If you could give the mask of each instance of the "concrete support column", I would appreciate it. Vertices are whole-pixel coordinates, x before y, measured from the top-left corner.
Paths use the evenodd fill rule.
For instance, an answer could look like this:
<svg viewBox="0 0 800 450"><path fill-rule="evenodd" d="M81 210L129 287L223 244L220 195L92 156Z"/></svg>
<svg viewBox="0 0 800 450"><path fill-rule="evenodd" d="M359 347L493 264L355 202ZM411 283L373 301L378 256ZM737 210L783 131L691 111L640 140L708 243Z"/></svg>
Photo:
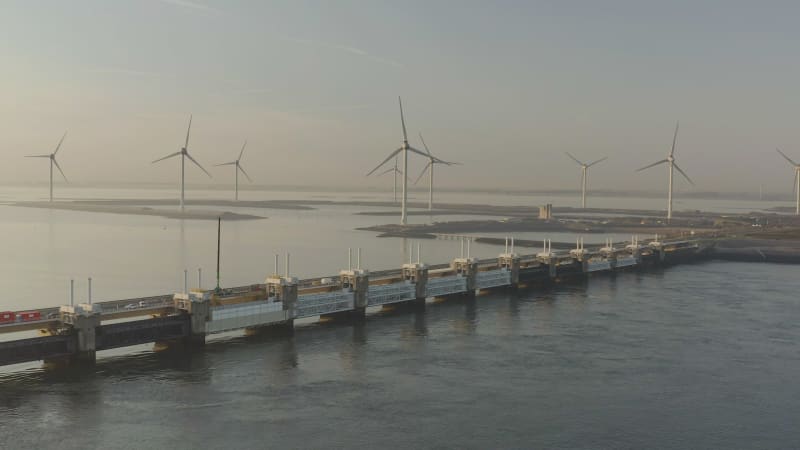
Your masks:
<svg viewBox="0 0 800 450"><path fill-rule="evenodd" d="M451 262L451 268L463 276L467 278L466 288L468 294L474 294L476 289L476 277L478 270L477 260L470 258L457 258Z"/></svg>
<svg viewBox="0 0 800 450"><path fill-rule="evenodd" d="M293 334L294 327L293 322L296 315L296 308L298 293L297 279L292 277L280 277L274 276L266 279L267 298L271 301L281 302L285 320L279 324L269 325L265 327L258 327L273 330L282 330Z"/></svg>
<svg viewBox="0 0 800 450"><path fill-rule="evenodd" d="M557 262L556 258L551 255L553 254L548 254L544 256L538 256L538 260L542 263L548 266L548 274L551 279L555 279L557 276Z"/></svg>
<svg viewBox="0 0 800 450"><path fill-rule="evenodd" d="M365 312L368 302L369 280L369 274L367 270L357 269L351 269L349 270L344 270L340 272L340 281L342 289L349 289L353 292L354 304L354 309L350 315L354 317L360 318L365 316Z"/></svg>
<svg viewBox="0 0 800 450"><path fill-rule="evenodd" d="M174 308L190 315L190 328L185 339L187 344L201 346L205 344L206 328L206 324L211 318L212 291L193 291L186 293L178 293L173 296Z"/></svg>
<svg viewBox="0 0 800 450"><path fill-rule="evenodd" d="M426 301L427 295L428 267L424 264L419 263L415 264L403 264L402 271L404 280L409 281L415 284L415 295L416 299L413 303L424 306Z"/></svg>
<svg viewBox="0 0 800 450"><path fill-rule="evenodd" d="M641 248L640 246L635 244L631 244L631 245L626 246L627 251L630 252L631 256L636 260L637 264L641 264Z"/></svg>
<svg viewBox="0 0 800 450"><path fill-rule="evenodd" d="M77 345L72 359L77 362L94 364L96 357L96 350L98 345L96 332L101 323L101 317L99 309L95 308L90 304L80 304L76 306L61 306L60 311L61 319L63 323L71 327L77 338Z"/></svg>
<svg viewBox="0 0 800 450"><path fill-rule="evenodd" d="M510 254L501 254L498 258L498 266L506 269L510 271L511 275L511 285L514 287L518 286L519 282L520 263L520 259L518 255L514 254Z"/></svg>
<svg viewBox="0 0 800 450"><path fill-rule="evenodd" d="M650 245L652 252L655 256L654 260L658 263L664 262L665 258L665 254L663 246L660 242L652 242L648 245Z"/></svg>

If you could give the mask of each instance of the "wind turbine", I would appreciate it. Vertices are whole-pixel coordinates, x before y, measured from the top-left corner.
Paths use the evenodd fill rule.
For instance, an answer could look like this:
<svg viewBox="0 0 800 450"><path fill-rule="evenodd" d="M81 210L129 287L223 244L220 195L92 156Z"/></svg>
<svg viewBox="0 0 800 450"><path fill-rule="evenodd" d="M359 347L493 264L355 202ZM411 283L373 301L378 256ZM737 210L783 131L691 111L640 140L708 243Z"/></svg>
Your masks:
<svg viewBox="0 0 800 450"><path fill-rule="evenodd" d="M673 169L677 170L690 184L695 185L692 181L680 167L676 164L674 156L679 125L679 123L676 123L675 131L671 150L666 159L654 163L638 169L637 171L641 171L660 164L667 163L668 165L668 198L667 221L671 220L672 216L673 180Z"/></svg>
<svg viewBox="0 0 800 450"><path fill-rule="evenodd" d="M591 163L587 164L583 163L568 152L564 153L581 166L582 172L581 182L582 190L581 200L582 208L585 209L586 207L587 182L588 172L588 168L603 161L607 159L607 157L604 157Z"/></svg>
<svg viewBox="0 0 800 450"><path fill-rule="evenodd" d="M433 156L429 150L420 132L419 136L427 154L428 163L426 165L415 182L416 185L425 173L427 171L429 171L429 197L428 208L430 212L432 210L433 198L434 168L434 164L453 165L460 165L460 163L445 161Z"/></svg>
<svg viewBox="0 0 800 450"><path fill-rule="evenodd" d="M238 193L239 191L238 186L239 172L240 170L251 183L253 181L241 166L240 163L247 141L245 141L242 147L238 158L234 161L215 165L216 166L220 166L231 165L235 166L235 200L238 201Z"/></svg>
<svg viewBox="0 0 800 450"><path fill-rule="evenodd" d="M796 215L800 215L800 164L798 164L791 159L779 149L775 149L793 166L795 173L795 177L793 185L794 192L796 195Z"/></svg>
<svg viewBox="0 0 800 450"><path fill-rule="evenodd" d="M398 159L395 155L395 163L393 167L382 172L377 175L380 176L390 173L394 173L394 183L393 187L394 203L398 202L397 201L397 178L398 174L403 174L398 168Z"/></svg>
<svg viewBox="0 0 800 450"><path fill-rule="evenodd" d="M59 151L67 133L65 132L54 151L52 154L36 155L28 155L25 157L40 158L48 158L50 161L49 194L49 201L52 202L53 200L53 165L57 168L66 182L68 181L63 171L56 160L56 156Z"/></svg>
<svg viewBox="0 0 800 450"><path fill-rule="evenodd" d="M403 143L401 147L389 154L387 158L366 175L369 176L381 167L392 158L402 152L403 156L403 167L402 174L408 174L408 152L411 151L427 158L426 154L410 146L407 139L407 135L401 99L398 97L400 109L401 121L403 133ZM401 225L407 225L407 211L408 177L403 175L402 193L401 216Z"/></svg>
<svg viewBox="0 0 800 450"><path fill-rule="evenodd" d="M177 156L181 156L181 185L180 208L184 210L185 190L185 159L187 158L196 165L211 178L211 174L198 163L188 152L188 145L192 120L192 114L190 117L185 143L181 150L151 162L155 163Z"/></svg>

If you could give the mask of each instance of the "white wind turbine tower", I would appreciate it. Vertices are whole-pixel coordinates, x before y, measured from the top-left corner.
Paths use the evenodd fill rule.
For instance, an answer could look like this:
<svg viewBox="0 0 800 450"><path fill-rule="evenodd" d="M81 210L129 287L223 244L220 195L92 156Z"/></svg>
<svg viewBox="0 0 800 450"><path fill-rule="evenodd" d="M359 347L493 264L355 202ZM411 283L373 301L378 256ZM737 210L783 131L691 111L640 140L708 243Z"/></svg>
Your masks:
<svg viewBox="0 0 800 450"><path fill-rule="evenodd" d="M384 171L377 175L380 176L390 173L394 173L394 178L393 193L394 203L398 202L397 201L397 176L402 173L398 167L398 159L395 155L395 163L393 167L388 169Z"/></svg>
<svg viewBox="0 0 800 450"><path fill-rule="evenodd" d="M426 157L426 154L412 147L408 143L401 98L399 96L398 98L400 109L402 129L403 131L403 143L401 147L389 154L387 158L366 175L369 176L381 167L392 158L402 152L403 158L403 168L402 172L404 175L402 178L402 190L401 219L401 225L407 225L407 213L408 177L404 174L408 174L408 152L410 151Z"/></svg>
<svg viewBox="0 0 800 450"><path fill-rule="evenodd" d="M793 166L795 173L795 177L793 185L794 192L796 195L796 215L800 215L800 164L798 164L791 159L779 149L775 149Z"/></svg>
<svg viewBox="0 0 800 450"><path fill-rule="evenodd" d="M49 193L49 201L52 202L53 200L53 165L57 168L66 182L68 181L63 171L59 165L56 159L56 154L58 153L67 133L65 132L54 151L52 154L36 155L28 155L25 157L40 158L48 158L50 161Z"/></svg>
<svg viewBox="0 0 800 450"><path fill-rule="evenodd" d="M603 161L607 159L607 157L604 157L591 163L587 164L580 161L568 152L565 152L570 158L580 165L582 170L581 185L581 204L583 209L587 208L586 207L587 183L588 173L588 168Z"/></svg>
<svg viewBox="0 0 800 450"><path fill-rule="evenodd" d="M235 166L235 200L238 201L238 194L239 190L238 188L239 172L240 170L251 183L253 181L242 167L240 163L247 141L245 141L242 147L238 158L234 161L215 165L220 166L231 165Z"/></svg>
<svg viewBox="0 0 800 450"><path fill-rule="evenodd" d="M190 132L191 128L192 118L190 114L190 117L185 143L181 150L153 161L152 163L154 163L177 156L181 156L181 185L180 208L184 210L185 192L185 159L187 158L196 165L211 178L211 174L198 163L188 152L188 145Z"/></svg>
<svg viewBox="0 0 800 450"><path fill-rule="evenodd" d="M429 195L428 210L432 211L433 197L434 169L434 164L453 165L460 165L460 163L445 161L433 156L429 150L420 132L419 136L427 154L428 163L426 165L415 182L415 184L418 183L427 170L429 173Z"/></svg>
<svg viewBox="0 0 800 450"><path fill-rule="evenodd" d="M641 171L660 164L667 163L668 167L668 198L667 221L671 220L672 216L673 190L673 178L674 169L681 173L681 174L690 184L695 185L684 171L676 164L674 155L679 125L677 122L675 130L672 146L667 158L646 166L639 169L636 171Z"/></svg>

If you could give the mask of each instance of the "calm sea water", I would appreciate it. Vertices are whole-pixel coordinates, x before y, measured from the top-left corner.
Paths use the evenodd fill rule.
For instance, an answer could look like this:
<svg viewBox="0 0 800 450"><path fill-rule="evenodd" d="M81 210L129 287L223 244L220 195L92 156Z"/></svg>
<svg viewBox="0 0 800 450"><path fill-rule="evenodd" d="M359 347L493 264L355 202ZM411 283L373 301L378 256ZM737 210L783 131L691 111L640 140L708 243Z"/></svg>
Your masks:
<svg viewBox="0 0 800 450"><path fill-rule="evenodd" d="M798 279L795 266L733 263L704 263L648 272L593 277L583 283L503 293L429 304L424 312L375 312L362 324L301 325L293 338L271 339L230 336L211 341L204 350L192 354L152 353L147 346L101 354L95 368L45 373L35 364L13 366L0 372L0 448L177 448L682 448L797 448L800 443L800 387ZM215 253L214 223L0 207L0 234L5 252L0 260L0 280L6 289L1 308L55 305L66 301L69 277L94 276L97 300L180 290L183 267L212 267ZM352 228L388 220L353 215L354 209L334 208L303 212L269 211L269 221L226 223L223 238L223 284L248 284L272 271L272 253L291 251L297 276L326 275L346 266L346 247L364 247L364 264L372 268L396 267L402 260L403 240L380 240ZM423 259L440 263L457 255L456 242L424 241ZM475 245L477 256L497 255L499 248Z"/></svg>

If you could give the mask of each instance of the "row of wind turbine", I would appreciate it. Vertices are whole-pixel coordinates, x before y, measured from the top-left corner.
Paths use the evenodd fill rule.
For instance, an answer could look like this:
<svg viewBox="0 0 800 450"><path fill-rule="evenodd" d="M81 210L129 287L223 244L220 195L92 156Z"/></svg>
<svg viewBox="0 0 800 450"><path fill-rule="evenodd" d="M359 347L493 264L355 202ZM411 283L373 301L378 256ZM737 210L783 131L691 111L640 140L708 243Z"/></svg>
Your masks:
<svg viewBox="0 0 800 450"><path fill-rule="evenodd" d="M638 169L637 172L662 164L668 164L668 190L667 213L667 220L671 220L672 216L673 196L673 186L674 170L677 170L690 184L695 185L689 177L677 164L675 160L675 152L679 127L679 123L676 123L672 146L666 158ZM585 163L579 160L568 152L564 152L581 167L581 207L586 209L588 169L593 166L607 159L607 156L590 163Z"/></svg>
<svg viewBox="0 0 800 450"><path fill-rule="evenodd" d="M185 200L185 161L187 158L203 171L210 179L213 176L198 162L189 154L189 142L192 120L191 114L190 116L185 142L181 150L153 161L151 163L155 163L178 156L181 156L181 177L180 200L180 208L184 210ZM236 160L230 162L214 165L219 166L233 165L235 172L235 200L238 201L239 187L239 172L241 171L250 182L253 182L241 165L241 160L248 141L245 141Z"/></svg>
<svg viewBox="0 0 800 450"><path fill-rule="evenodd" d="M402 101L400 97L398 98L403 136L403 142L402 146L392 152L379 164L366 175L369 176L373 174L390 160L395 157L395 166L379 174L381 175L394 172L395 178L395 203L396 201L396 182L398 174L402 176L401 225L407 225L408 183L409 179L408 174L408 156L409 152L415 153L429 160L414 184L416 184L428 170L430 176L428 209L432 211L433 203L433 193L434 173L433 166L436 164L450 165L461 164L452 162L445 161L433 156L420 133L419 136L425 150L425 153L409 145L403 110ZM402 151L403 167L401 171L397 166L397 157Z"/></svg>
<svg viewBox="0 0 800 450"><path fill-rule="evenodd" d="M403 142L401 147L390 153L389 156L367 174L369 176L375 172L391 159L402 153L402 162L403 168L401 173L405 175L402 178L401 220L401 225L407 225L407 210L408 188L408 159L408 153L412 152L424 157L428 155L409 145L403 111L402 100L398 96L403 136Z"/></svg>
<svg viewBox="0 0 800 450"><path fill-rule="evenodd" d="M185 142L179 151L160 158L151 163L155 163L178 156L181 156L181 173L180 206L182 210L184 208L185 198L185 161L187 158L204 172L208 177L212 177L210 173L196 160L189 154L189 142L192 120L191 114L190 116ZM26 155L26 157L33 158L48 158L50 163L49 192L49 201L53 202L53 184L54 186L53 171L54 167L58 169L65 181L68 181L56 157L61 148L67 133L65 132L53 152L49 154L33 155ZM238 202L238 175L240 170L251 183L252 180L241 165L242 156L247 142L245 142L238 157L235 161L219 164L216 166L234 165L236 173L235 182L235 198Z"/></svg>
<svg viewBox="0 0 800 450"><path fill-rule="evenodd" d="M425 158L427 162L414 184L418 183L427 171L429 175L429 191L428 210L433 210L434 166L438 164L449 166L462 164L457 162L445 161L433 155L425 142L421 132L419 136L425 153L409 145L401 99L398 97L403 135L403 144L366 175L371 175L390 160L395 159L394 166L380 173L379 175L394 173L394 200L397 201L397 177L407 173L409 152L415 153ZM675 156L679 123L676 123L672 146L666 158L638 169L639 172L661 164L667 164L668 170L667 221L672 219L673 205L673 191L674 171L677 170L691 185L695 184L677 164ZM187 158L204 172L208 177L212 176L189 152L189 143L192 121L191 114L184 144L179 151L165 156L152 162L155 163L178 156L181 158L180 206L183 210L185 203L185 162ZM67 182L67 178L56 158L67 135L66 131L51 154L25 155L30 158L48 158L50 163L49 198L53 202L53 168L55 167ZM608 159L605 157L586 164L567 151L567 156L577 163L581 168L581 207L586 208L587 198L588 168ZM235 200L238 201L239 193L239 171L252 183L252 180L240 163L248 141L245 141L237 158L233 161L219 164L214 166L234 166L235 178ZM792 165L795 174L793 184L796 206L796 215L800 215L800 166L779 149L775 150ZM407 220L408 183L409 177L405 175L402 180L401 224L405 225ZM398 169L398 157L401 152L403 157L403 170Z"/></svg>

